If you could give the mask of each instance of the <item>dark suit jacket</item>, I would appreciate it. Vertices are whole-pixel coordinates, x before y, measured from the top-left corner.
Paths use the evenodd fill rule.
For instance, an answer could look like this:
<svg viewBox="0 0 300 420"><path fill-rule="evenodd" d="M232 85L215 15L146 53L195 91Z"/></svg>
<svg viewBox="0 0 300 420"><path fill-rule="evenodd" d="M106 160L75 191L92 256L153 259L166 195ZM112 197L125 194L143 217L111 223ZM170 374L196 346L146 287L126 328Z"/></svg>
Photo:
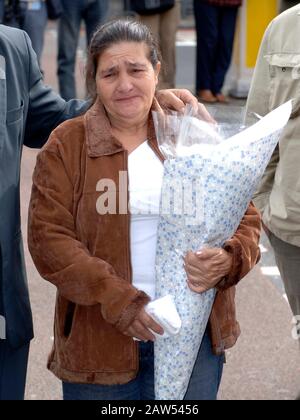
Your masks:
<svg viewBox="0 0 300 420"><path fill-rule="evenodd" d="M20 202L19 195L20 163L23 144L29 147L38 148L44 144L52 130L65 119L76 116L85 110L86 104L80 101L71 101L67 103L43 83L37 60L26 32L0 25L0 298L4 309L2 314L6 320L6 334L11 346L18 347L29 341L33 336L32 320L25 269L20 221Z"/></svg>

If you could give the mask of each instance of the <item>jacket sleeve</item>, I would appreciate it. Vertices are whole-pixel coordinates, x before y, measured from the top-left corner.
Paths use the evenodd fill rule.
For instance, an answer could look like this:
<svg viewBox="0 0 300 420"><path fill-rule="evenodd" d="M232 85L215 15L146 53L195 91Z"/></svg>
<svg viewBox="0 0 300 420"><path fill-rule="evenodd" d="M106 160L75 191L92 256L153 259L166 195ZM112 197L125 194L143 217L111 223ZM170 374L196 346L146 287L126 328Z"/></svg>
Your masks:
<svg viewBox="0 0 300 420"><path fill-rule="evenodd" d="M257 208L258 208L262 215L267 204L273 187L276 170L277 166L279 162L279 148L278 144L274 151L271 159L265 171L259 186L253 197L253 200Z"/></svg>
<svg viewBox="0 0 300 420"><path fill-rule="evenodd" d="M60 142L53 133L44 149L39 154L34 172L32 192L29 211L28 234L28 246L34 262L41 276L55 285L62 296L79 305L92 305L101 304L101 309L104 319L122 331L128 327L141 309L149 300L148 296L117 275L113 267L105 261L91 255L86 246L77 238L73 213L73 191L72 176L67 171L59 151Z"/></svg>
<svg viewBox="0 0 300 420"><path fill-rule="evenodd" d="M261 229L261 219L259 213L253 204L251 202L236 232L232 238L225 243L224 249L233 255L233 260L232 269L229 275L224 278L217 286L217 290L225 290L235 285L253 268L260 258L259 242Z"/></svg>
<svg viewBox="0 0 300 420"><path fill-rule="evenodd" d="M269 49L269 35L272 29L272 22L267 29L265 33L262 41L260 47L249 92L246 105L246 119L246 125L258 120L253 113L256 113L262 116L266 115L269 111L270 93L270 82L271 80L270 75L269 64L266 57L268 53Z"/></svg>
<svg viewBox="0 0 300 420"><path fill-rule="evenodd" d="M24 144L29 147L36 148L42 147L46 142L52 130L58 125L67 119L78 116L86 110L89 104L80 100L73 100L66 102L48 86L46 86L43 82L36 55L32 48L30 40L27 34L23 32L25 39L26 57L28 76L29 103L25 129Z"/></svg>
<svg viewBox="0 0 300 420"><path fill-rule="evenodd" d="M254 121L254 113L264 116L271 111L270 106L270 102L271 82L269 66L266 56L269 50L269 40L270 32L272 31L273 23L271 23L267 29L264 35L260 48L248 97L246 107L246 124L249 124ZM261 182L254 196L254 200L255 204L262 213L268 201L273 186L276 169L279 159L279 148L277 147L274 152L265 172Z"/></svg>

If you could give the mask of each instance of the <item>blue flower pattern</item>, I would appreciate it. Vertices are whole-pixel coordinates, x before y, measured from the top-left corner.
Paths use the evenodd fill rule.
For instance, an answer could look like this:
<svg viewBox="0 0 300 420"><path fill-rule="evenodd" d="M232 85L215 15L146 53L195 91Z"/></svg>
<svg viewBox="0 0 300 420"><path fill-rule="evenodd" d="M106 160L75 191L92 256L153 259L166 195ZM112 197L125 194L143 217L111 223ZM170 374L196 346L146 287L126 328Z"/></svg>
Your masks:
<svg viewBox="0 0 300 420"><path fill-rule="evenodd" d="M156 288L157 298L170 294L174 297L176 306L182 321L182 327L179 335L155 341L155 391L157 400L183 400L188 384L207 324L215 296L215 290L210 290L202 294L197 294L188 289L183 262L183 257L188 250L196 251L204 247L222 247L226 241L234 235L257 187L279 139L281 130L268 137L242 147L242 145L215 146L208 151L187 157L179 157L165 161L156 257ZM188 213L172 211L177 201L173 198L182 195L183 185L201 185L200 191L192 187L192 193L188 195L183 210L188 209ZM167 199L167 206L171 211L165 212ZM200 204L201 212L196 211ZM175 194L169 194L171 189Z"/></svg>

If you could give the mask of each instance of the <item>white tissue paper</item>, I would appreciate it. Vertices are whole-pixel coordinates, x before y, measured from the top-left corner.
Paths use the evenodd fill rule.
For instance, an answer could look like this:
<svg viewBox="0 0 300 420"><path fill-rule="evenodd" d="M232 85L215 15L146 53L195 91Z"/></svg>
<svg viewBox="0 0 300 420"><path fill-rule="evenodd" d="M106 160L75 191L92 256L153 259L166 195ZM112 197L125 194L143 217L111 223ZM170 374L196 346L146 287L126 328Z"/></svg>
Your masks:
<svg viewBox="0 0 300 420"><path fill-rule="evenodd" d="M182 323L175 305L173 297L170 295L166 295L147 304L145 308L146 312L164 329L164 334L160 335L153 332L157 339L167 338L178 334L181 328Z"/></svg>

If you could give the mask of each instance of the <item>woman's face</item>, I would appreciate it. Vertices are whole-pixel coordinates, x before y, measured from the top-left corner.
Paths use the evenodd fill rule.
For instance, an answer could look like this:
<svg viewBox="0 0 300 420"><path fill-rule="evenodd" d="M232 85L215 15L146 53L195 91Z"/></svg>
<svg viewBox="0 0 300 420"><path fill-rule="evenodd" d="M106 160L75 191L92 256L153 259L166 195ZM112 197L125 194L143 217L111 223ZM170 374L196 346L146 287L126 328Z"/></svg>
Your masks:
<svg viewBox="0 0 300 420"><path fill-rule="evenodd" d="M145 43L127 42L123 42L114 45L105 50L99 58L96 76L97 93L105 108L109 116L111 121L122 122L136 124L145 120L151 108L159 75L160 63L154 69L148 58L148 48Z"/></svg>

